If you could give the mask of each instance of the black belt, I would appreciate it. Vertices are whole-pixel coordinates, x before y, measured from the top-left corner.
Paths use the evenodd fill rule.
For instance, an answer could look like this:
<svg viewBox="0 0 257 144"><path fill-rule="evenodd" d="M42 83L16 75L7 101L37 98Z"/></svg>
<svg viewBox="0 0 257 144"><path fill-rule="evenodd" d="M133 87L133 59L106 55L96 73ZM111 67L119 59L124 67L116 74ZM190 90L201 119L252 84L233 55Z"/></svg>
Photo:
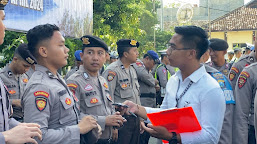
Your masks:
<svg viewBox="0 0 257 144"><path fill-rule="evenodd" d="M140 96L140 97L145 98L155 98L157 96L153 93L142 93Z"/></svg>

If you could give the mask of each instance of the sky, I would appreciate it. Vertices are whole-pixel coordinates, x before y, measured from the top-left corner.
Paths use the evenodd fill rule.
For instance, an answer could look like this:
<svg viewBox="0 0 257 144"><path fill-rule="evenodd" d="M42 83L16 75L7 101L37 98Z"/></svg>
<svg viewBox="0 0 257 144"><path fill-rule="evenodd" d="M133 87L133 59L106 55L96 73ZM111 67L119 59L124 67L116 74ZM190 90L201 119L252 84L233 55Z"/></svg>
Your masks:
<svg viewBox="0 0 257 144"><path fill-rule="evenodd" d="M181 3L186 2L184 3L198 4L199 6L199 0L163 0L164 5L166 5L170 3L177 2L183 2ZM244 2L245 4L249 2L251 0L244 0Z"/></svg>

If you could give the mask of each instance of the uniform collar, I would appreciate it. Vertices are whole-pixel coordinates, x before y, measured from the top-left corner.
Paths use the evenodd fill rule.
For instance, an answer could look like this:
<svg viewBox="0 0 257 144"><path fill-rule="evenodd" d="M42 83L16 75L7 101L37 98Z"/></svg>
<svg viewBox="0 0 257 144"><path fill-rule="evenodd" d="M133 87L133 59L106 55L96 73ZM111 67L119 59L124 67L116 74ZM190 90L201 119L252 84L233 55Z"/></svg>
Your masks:
<svg viewBox="0 0 257 144"><path fill-rule="evenodd" d="M59 78L60 76L58 72L57 71L57 76L54 75L49 69L44 66L37 64L35 66L35 71L39 71L46 74L46 76L47 74L49 78Z"/></svg>
<svg viewBox="0 0 257 144"><path fill-rule="evenodd" d="M85 69L83 65L82 64L79 68L79 70L84 78L87 79L89 79L91 77L93 76L90 76L90 73L89 75L86 69ZM99 72L97 76L98 78L99 74Z"/></svg>
<svg viewBox="0 0 257 144"><path fill-rule="evenodd" d="M194 82L195 83L201 79L204 75L206 72L206 70L204 66L202 65L204 64L199 64L201 65L200 68L199 68L190 75L185 79L184 80L184 81L188 79ZM182 77L180 69L176 74L180 80L181 81L182 81Z"/></svg>

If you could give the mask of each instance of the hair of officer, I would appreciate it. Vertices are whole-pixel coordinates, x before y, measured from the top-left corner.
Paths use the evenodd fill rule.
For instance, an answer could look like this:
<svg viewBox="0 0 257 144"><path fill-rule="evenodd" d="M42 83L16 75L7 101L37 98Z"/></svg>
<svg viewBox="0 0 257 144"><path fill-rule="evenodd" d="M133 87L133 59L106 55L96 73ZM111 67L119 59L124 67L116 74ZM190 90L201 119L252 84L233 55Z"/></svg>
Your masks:
<svg viewBox="0 0 257 144"><path fill-rule="evenodd" d="M19 53L18 50L18 48L16 48L14 52L14 53L13 57L17 57L18 59L22 59L22 58Z"/></svg>
<svg viewBox="0 0 257 144"><path fill-rule="evenodd" d="M45 25L39 25L29 30L26 36L27 38L28 44L28 48L31 53L36 57L38 56L38 52L37 50L40 43L46 40L50 40L53 35L55 31L59 31L59 27L55 26L57 25L47 24L43 24Z"/></svg>
<svg viewBox="0 0 257 144"><path fill-rule="evenodd" d="M161 60L165 59L163 58L166 57L168 56L165 54L161 54Z"/></svg>
<svg viewBox="0 0 257 144"><path fill-rule="evenodd" d="M147 54L144 54L143 58L144 58L148 57L150 60L154 60L153 59L150 55L146 53Z"/></svg>
<svg viewBox="0 0 257 144"><path fill-rule="evenodd" d="M196 26L182 26L180 27L175 27L175 32L180 35L182 35L182 39L181 42L185 47L186 48L191 48L195 49L197 54L196 57L199 61L201 57L207 50L209 45L208 36L206 32L201 28Z"/></svg>
<svg viewBox="0 0 257 144"><path fill-rule="evenodd" d="M125 52L129 52L129 50L133 47L124 47L120 48L117 48L118 54L120 58L123 57L123 53Z"/></svg>

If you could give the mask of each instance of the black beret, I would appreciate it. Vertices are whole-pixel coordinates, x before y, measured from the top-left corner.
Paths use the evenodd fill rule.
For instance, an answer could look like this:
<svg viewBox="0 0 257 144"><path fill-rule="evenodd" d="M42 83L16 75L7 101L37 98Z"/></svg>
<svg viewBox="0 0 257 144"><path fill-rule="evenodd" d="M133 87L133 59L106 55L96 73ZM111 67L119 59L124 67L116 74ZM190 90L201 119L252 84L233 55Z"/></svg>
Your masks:
<svg viewBox="0 0 257 144"><path fill-rule="evenodd" d="M88 47L101 47L105 49L107 51L108 51L108 47L106 43L101 39L98 37L90 35L86 35L82 37L81 38L81 39L83 43L83 48Z"/></svg>
<svg viewBox="0 0 257 144"><path fill-rule="evenodd" d="M0 0L0 10L4 10L4 8L7 4L9 0Z"/></svg>
<svg viewBox="0 0 257 144"><path fill-rule="evenodd" d="M228 43L224 40L216 38L212 38L214 39L210 39L210 43L209 47L214 50L216 51L220 51L227 50L229 46L228 47Z"/></svg>
<svg viewBox="0 0 257 144"><path fill-rule="evenodd" d="M27 62L32 65L35 64L37 64L36 60L33 56L28 49L28 45L24 43L22 45L21 43L17 49L19 55Z"/></svg>
<svg viewBox="0 0 257 144"><path fill-rule="evenodd" d="M138 41L131 39L133 40L129 39L121 39L116 43L118 48L125 47L139 47L139 42L136 42Z"/></svg>

